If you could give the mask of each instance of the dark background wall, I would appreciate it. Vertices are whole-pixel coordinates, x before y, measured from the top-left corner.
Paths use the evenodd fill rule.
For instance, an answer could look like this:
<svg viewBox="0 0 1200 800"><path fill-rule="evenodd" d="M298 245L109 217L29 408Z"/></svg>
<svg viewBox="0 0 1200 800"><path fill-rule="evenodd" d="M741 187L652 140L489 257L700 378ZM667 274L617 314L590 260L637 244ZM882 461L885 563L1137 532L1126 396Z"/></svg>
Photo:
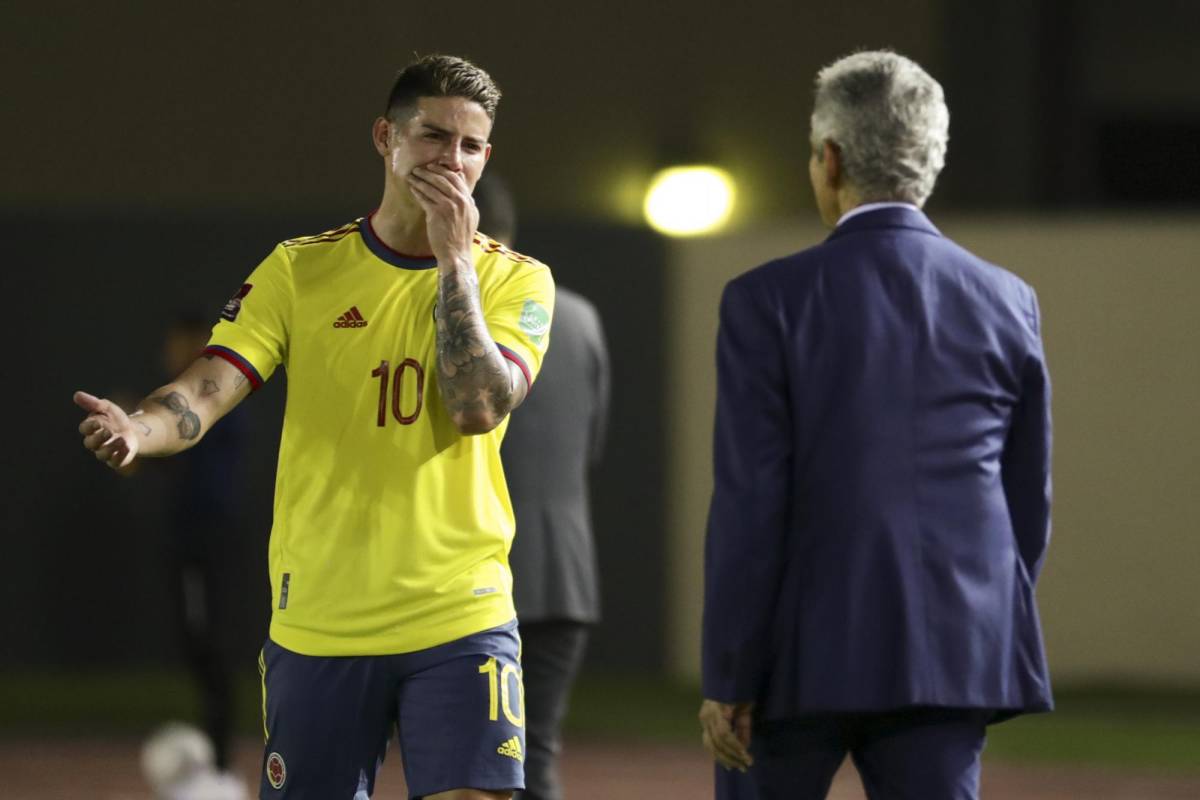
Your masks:
<svg viewBox="0 0 1200 800"><path fill-rule="evenodd" d="M0 67L12 119L0 132L7 187L2 203L15 209L84 205L287 210L367 205L381 187L368 127L384 103L392 76L415 53L449 51L471 57L491 71L505 92L494 136L494 167L507 176L527 213L614 218L628 211L627 190L661 158L685 148L727 162L753 182L752 206L770 215L796 208L795 185L805 177L808 90L817 66L862 43L887 42L936 68L936 0L897 3L857 0L818 8L755 1L728 7L681 2L604 2L434 3L280 0L236 4L31 2L5 2Z"/></svg>
<svg viewBox="0 0 1200 800"><path fill-rule="evenodd" d="M811 78L819 66L858 46L889 46L918 59L945 84L952 113L950 161L930 209L1196 205L1200 190L1200 49L1191 41L1200 24L1200 5L1182 0L1017 0L1002 4L933 0L905 3L859 0L827 5L552 2L461 4L266 2L237 4L18 2L0 4L0 76L5 108L0 133L0 226L6 247L3 277L9 330L4 411L10 432L0 562L0 665L146 662L170 652L165 589L159 576L161 509L152 472L124 481L90 464L76 441L72 389L145 391L157 383L158 341L169 317L181 308L215 311L275 240L329 228L372 209L380 189L379 165L367 137L395 70L418 51L467 54L492 71L506 92L494 136L493 168L510 182L524 212L520 248L552 264L560 281L593 297L607 322L616 373L613 438L595 488L607 621L597 632L592 665L656 670L663 660L665 414L687 400L665 384L663 339L675 307L663 281L664 244L636 221L643 179L666 160L703 158L723 163L740 178L740 224L812 214L805 170ZM230 583L246 609L235 639L256 647L266 618L265 545L282 379L246 405L256 433L245 463L248 503L231 557Z"/></svg>
<svg viewBox="0 0 1200 800"><path fill-rule="evenodd" d="M642 179L662 158L705 157L727 164L744 184L744 219L798 214L810 208L805 172L810 86L817 67L856 47L890 46L924 63L945 85L953 116L949 167L935 201L953 206L1120 202L1194 186L1196 125L1200 110L1200 52L1190 37L1200 26L1200 5L1188 0L1014 0L1004 3L934 0L895 3L861 0L815 6L750 1L734 7L672 0L647 3L527 1L509 4L268 1L237 4L31 2L12 0L0 6L0 71L7 119L0 136L5 191L0 206L15 211L80 206L255 210L362 209L378 191L378 173L367 135L394 73L415 52L449 51L471 56L492 71L506 93L495 133L494 167L508 177L528 214L635 220Z"/></svg>
<svg viewBox="0 0 1200 800"><path fill-rule="evenodd" d="M1034 209L1159 206L1200 204L1200 84L1188 77L1200 70L1200 49L1187 41L1186 31L1200 27L1200 4L1183 0L1014 0L1004 3L977 3L966 0L945 0L940 12L942 79L951 109L951 143L947 169L938 191L939 201L952 207Z"/></svg>

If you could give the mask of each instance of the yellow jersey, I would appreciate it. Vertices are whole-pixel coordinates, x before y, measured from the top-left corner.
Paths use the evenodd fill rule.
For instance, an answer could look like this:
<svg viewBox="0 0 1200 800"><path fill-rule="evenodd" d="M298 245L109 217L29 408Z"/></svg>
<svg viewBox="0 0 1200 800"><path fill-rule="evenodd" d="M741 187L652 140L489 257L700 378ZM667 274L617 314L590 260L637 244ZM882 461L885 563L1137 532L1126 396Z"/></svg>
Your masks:
<svg viewBox="0 0 1200 800"><path fill-rule="evenodd" d="M508 419L490 433L466 437L458 431L439 397L435 322L438 274L434 258L414 259L391 250L374 234L369 216L323 234L284 241L257 267L223 310L205 353L231 361L257 389L281 365L287 369L288 389L277 473L269 558L273 605L270 637L279 645L302 654L327 656L392 654L428 648L507 622L515 616L507 556L515 525L498 452ZM548 343L554 288L548 267L476 234L473 251L486 323L502 354L519 365L531 386Z"/></svg>

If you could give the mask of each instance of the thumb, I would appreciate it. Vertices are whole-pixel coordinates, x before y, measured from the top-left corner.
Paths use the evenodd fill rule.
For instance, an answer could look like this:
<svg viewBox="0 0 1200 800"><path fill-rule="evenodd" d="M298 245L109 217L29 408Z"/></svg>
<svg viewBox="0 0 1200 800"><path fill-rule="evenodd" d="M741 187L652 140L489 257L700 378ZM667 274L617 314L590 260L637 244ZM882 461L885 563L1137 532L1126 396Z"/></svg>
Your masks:
<svg viewBox="0 0 1200 800"><path fill-rule="evenodd" d="M101 399L83 391L76 391L72 397L76 405L90 413L97 413L103 411L105 407L105 403Z"/></svg>

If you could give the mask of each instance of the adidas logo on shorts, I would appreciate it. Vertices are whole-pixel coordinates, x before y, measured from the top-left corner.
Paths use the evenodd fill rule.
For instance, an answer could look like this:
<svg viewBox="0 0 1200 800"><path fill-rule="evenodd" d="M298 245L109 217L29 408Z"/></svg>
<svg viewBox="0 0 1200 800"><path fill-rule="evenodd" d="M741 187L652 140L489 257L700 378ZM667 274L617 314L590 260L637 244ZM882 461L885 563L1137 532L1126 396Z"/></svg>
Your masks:
<svg viewBox="0 0 1200 800"><path fill-rule="evenodd" d="M522 749L519 737L515 736L500 745L497 749L498 753L515 759L519 761L523 761Z"/></svg>

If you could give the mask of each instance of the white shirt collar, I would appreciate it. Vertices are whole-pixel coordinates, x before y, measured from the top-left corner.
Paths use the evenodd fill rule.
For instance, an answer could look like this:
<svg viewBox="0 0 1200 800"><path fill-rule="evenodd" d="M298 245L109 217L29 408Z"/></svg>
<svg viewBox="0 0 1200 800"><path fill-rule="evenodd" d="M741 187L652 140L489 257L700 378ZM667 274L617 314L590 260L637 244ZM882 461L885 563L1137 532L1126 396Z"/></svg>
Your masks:
<svg viewBox="0 0 1200 800"><path fill-rule="evenodd" d="M875 202L863 204L855 207L851 209L842 215L835 226L835 228L840 226L849 219L860 214L875 210L886 208L905 208L920 212L920 209L915 205L910 203L894 201L887 201L885 202Z"/></svg>

